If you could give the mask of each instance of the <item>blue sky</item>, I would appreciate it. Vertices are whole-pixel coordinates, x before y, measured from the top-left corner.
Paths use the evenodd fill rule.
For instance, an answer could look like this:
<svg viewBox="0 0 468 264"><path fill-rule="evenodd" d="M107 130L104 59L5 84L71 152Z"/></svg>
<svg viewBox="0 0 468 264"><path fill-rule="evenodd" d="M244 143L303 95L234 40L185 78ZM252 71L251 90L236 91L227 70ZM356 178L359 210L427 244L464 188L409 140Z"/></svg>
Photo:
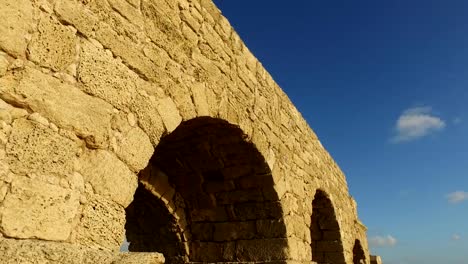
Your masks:
<svg viewBox="0 0 468 264"><path fill-rule="evenodd" d="M371 251L382 256L385 264L468 264L468 0L434 0L351 1L318 1L214 0L251 50L295 104L346 174L351 193L357 201L360 218L367 225Z"/></svg>

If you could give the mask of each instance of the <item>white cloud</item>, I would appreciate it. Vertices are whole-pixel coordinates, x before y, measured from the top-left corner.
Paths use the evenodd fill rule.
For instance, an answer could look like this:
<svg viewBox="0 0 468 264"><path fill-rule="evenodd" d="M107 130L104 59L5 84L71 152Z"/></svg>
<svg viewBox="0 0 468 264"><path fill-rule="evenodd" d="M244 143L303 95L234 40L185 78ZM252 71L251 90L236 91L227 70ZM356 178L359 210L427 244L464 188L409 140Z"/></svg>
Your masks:
<svg viewBox="0 0 468 264"><path fill-rule="evenodd" d="M468 200L468 192L460 191L456 191L451 193L450 193L446 195L446 197L450 203L458 203L462 202L466 200Z"/></svg>
<svg viewBox="0 0 468 264"><path fill-rule="evenodd" d="M458 234L454 234L451 236L451 240L456 241L460 240L461 238L462 237Z"/></svg>
<svg viewBox="0 0 468 264"><path fill-rule="evenodd" d="M369 245L372 247L392 247L396 245L397 243L397 239L390 235L386 235L388 236L378 236L370 237L369 240Z"/></svg>
<svg viewBox="0 0 468 264"><path fill-rule="evenodd" d="M446 125L444 121L440 118L432 114L432 109L429 107L416 107L405 110L399 117L395 126L396 134L392 141L396 143L401 142L410 141L418 138L423 137L431 133L444 129Z"/></svg>

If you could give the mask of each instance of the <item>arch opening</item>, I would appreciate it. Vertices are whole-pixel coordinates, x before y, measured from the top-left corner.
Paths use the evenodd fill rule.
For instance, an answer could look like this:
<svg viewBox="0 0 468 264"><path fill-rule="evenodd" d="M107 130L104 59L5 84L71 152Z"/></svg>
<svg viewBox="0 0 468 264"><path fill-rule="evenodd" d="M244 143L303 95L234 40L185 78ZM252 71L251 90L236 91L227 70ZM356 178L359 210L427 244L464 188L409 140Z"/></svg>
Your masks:
<svg viewBox="0 0 468 264"><path fill-rule="evenodd" d="M330 263L339 264L345 264L344 250L343 249L340 232L340 228L336 217L334 208L332 203L325 192L321 190L317 190L312 205L311 228L310 227L311 237L312 260L320 264Z"/></svg>
<svg viewBox="0 0 468 264"><path fill-rule="evenodd" d="M353 248L353 264L365 264L366 262L365 253L359 240L357 239L356 238Z"/></svg>
<svg viewBox="0 0 468 264"><path fill-rule="evenodd" d="M181 123L178 128L161 139L147 167L139 175L139 184L134 201L127 210L127 220L126 231L130 251L157 251L164 254L168 263L199 262L259 261L286 260L287 238L284 221L279 221L283 216L282 208L275 190L270 168L261 154L252 143L248 142L244 134L240 128L220 119L201 117Z"/></svg>

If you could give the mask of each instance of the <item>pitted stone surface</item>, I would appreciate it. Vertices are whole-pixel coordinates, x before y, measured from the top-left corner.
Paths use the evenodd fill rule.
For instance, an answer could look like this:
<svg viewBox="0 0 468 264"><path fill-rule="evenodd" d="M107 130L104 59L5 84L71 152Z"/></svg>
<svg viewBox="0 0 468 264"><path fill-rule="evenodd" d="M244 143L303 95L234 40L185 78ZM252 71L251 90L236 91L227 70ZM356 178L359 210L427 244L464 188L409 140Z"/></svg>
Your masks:
<svg viewBox="0 0 468 264"><path fill-rule="evenodd" d="M74 226L72 221L78 211L79 201L79 196L77 190L68 189L25 177L18 176L12 181L9 193L6 196L0 208L1 216L1 229L4 234L10 237L21 238L36 238L46 240L52 240L60 241L67 240Z"/></svg>
<svg viewBox="0 0 468 264"><path fill-rule="evenodd" d="M101 196L97 195L87 194L87 202L84 204L80 219L80 223L76 229L72 239L78 244L92 248L117 251L124 238L125 212L123 207L116 203L108 200Z"/></svg>
<svg viewBox="0 0 468 264"><path fill-rule="evenodd" d="M118 253L93 249L82 246L65 243L61 243L33 240L19 240L0 238L0 262L7 264L29 263L33 264L54 263L81 264L93 264L97 263L104 264L139 264L141 263L156 264L164 263L164 255L157 253Z"/></svg>
<svg viewBox="0 0 468 264"><path fill-rule="evenodd" d="M149 258L126 261L110 251L118 249L127 231L131 249L160 250L168 256L167 264L191 261L223 262L325 263L353 264L357 256L370 264L366 227L358 220L356 203L349 194L345 176L289 99L253 55L211 0L110 0L106 1L48 0L4 0L0 6L0 151L0 233L15 239L29 239L0 245L13 257L15 252L24 256L6 258L11 262L89 263L148 263L156 260ZM34 239L66 241L61 244L35 244ZM326 203L313 202L318 189L323 192ZM153 237L164 237L170 246L152 241ZM355 250L355 241L359 241L363 252ZM88 248L102 249L101 254Z"/></svg>
<svg viewBox="0 0 468 264"><path fill-rule="evenodd" d="M54 18L48 15L44 15L40 18L36 35L34 35L28 48L29 57L32 61L37 63L42 66L50 68L55 71L63 70L75 60L76 52L76 44L75 32L73 28L62 25Z"/></svg>
<svg viewBox="0 0 468 264"><path fill-rule="evenodd" d="M33 7L31 2L27 0L5 0L0 7L0 12L2 15L2 23L0 23L0 49L15 57L25 57L25 53L27 45L28 35L31 33L33 25Z"/></svg>
<svg viewBox="0 0 468 264"><path fill-rule="evenodd" d="M29 174L33 173L42 174L47 174L66 175L72 172L75 157L78 152L78 146L76 142L62 136L56 134L50 129L42 124L23 119L16 119L12 125L12 132L6 146L6 153L10 168L14 173L23 174Z"/></svg>

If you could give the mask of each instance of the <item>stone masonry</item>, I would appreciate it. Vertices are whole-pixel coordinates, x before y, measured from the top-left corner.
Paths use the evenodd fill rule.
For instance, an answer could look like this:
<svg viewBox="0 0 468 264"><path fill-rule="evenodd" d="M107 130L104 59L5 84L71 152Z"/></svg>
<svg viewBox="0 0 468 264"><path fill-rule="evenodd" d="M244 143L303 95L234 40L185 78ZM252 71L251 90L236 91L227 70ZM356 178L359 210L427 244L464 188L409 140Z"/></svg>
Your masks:
<svg viewBox="0 0 468 264"><path fill-rule="evenodd" d="M0 263L215 263L219 262L352 264L359 263L381 263L380 258L369 255L365 226L358 219L355 200L349 195L345 176L289 99L248 49L211 0L0 0ZM124 240L128 240L130 253L118 252Z"/></svg>

